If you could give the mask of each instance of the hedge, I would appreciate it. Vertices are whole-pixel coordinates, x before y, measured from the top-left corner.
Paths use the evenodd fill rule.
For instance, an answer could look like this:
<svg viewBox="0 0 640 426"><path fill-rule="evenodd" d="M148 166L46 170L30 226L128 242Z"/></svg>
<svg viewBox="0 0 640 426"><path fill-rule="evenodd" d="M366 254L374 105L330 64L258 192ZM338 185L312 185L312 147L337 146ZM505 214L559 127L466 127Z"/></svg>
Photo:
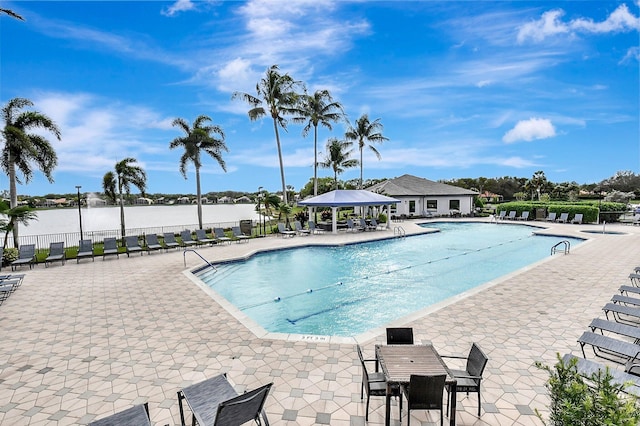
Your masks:
<svg viewBox="0 0 640 426"><path fill-rule="evenodd" d="M557 203L527 202L509 202L498 205L496 210L509 212L515 210L520 217L524 211L529 211L529 216L532 220L536 218L536 210L543 207L546 211L545 218L550 213L556 213L558 217L563 213L569 213L568 220L571 221L577 213L583 214L582 223L597 222L599 209L591 203ZM616 204L619 206L607 206L609 211L623 211L627 207L620 203L606 203L609 204ZM614 210L615 207L619 207L620 205L624 207L620 210ZM615 221L606 219L608 222ZM617 221L617 213L616 218Z"/></svg>

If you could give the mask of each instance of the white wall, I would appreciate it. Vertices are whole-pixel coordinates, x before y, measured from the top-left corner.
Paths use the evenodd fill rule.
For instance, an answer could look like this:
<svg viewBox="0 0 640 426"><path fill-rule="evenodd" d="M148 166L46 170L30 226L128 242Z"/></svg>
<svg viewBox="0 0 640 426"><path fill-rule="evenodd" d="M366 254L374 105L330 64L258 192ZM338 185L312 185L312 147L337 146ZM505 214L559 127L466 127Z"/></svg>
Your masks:
<svg viewBox="0 0 640 426"><path fill-rule="evenodd" d="M462 195L460 196L440 196L416 197L394 196L397 199L402 201L397 204L396 212L392 214L399 215L404 214L408 216L412 215L417 216L423 215L423 212L427 212L427 200L437 200L437 210L428 209L428 211L435 215L449 215L450 211L449 204L450 200L459 200L460 204L460 214L467 215L471 213L473 209L473 196ZM415 201L415 212L410 212L410 201Z"/></svg>

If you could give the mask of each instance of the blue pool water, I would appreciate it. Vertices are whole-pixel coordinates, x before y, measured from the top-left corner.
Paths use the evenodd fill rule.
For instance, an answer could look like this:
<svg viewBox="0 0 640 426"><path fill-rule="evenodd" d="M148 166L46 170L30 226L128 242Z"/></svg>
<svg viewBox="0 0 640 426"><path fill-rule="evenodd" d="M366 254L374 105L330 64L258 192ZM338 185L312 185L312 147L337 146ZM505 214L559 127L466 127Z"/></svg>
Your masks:
<svg viewBox="0 0 640 426"><path fill-rule="evenodd" d="M551 247L559 241L570 240L572 247L582 241L577 239L533 235L533 226L458 222L454 223L432 223L424 226L437 229L441 232L388 240L334 247L310 247L275 251L258 254L247 260L218 265L218 273L203 274L200 279L269 332L341 336L352 336L380 326L526 266L549 256Z"/></svg>

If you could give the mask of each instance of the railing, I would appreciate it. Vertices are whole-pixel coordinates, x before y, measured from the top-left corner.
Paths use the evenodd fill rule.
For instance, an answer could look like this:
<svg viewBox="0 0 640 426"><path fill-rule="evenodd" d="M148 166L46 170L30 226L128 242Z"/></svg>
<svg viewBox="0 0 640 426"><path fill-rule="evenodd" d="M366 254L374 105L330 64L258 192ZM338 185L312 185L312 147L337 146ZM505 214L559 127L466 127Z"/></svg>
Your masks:
<svg viewBox="0 0 640 426"><path fill-rule="evenodd" d="M194 253L201 259L210 267L217 272L217 268L207 260L194 249L184 249L183 254L183 258L185 269L186 267L186 253L188 252L192 252Z"/></svg>
<svg viewBox="0 0 640 426"><path fill-rule="evenodd" d="M554 245L551 249L551 255L553 255L557 252L561 250L562 250L565 255L569 254L570 250L570 242L566 240L563 240ZM560 246L562 246L562 249L559 249Z"/></svg>
<svg viewBox="0 0 640 426"><path fill-rule="evenodd" d="M396 226L393 228L394 234L394 236L402 237L406 236L406 233L403 227L401 226Z"/></svg>

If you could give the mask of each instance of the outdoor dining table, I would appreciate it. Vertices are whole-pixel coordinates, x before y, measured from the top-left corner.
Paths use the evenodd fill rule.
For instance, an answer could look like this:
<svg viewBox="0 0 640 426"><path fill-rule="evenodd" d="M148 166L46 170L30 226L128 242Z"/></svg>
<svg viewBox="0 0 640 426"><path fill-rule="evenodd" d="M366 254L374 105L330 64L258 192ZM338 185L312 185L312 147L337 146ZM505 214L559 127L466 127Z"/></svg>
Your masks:
<svg viewBox="0 0 640 426"><path fill-rule="evenodd" d="M440 356L432 345L375 345L376 358L380 364L386 380L387 385L385 415L385 426L390 426L390 401L393 387L408 384L412 375L436 375L447 374L445 384L450 385L451 393L451 406L450 425L455 426L456 400L456 380Z"/></svg>

